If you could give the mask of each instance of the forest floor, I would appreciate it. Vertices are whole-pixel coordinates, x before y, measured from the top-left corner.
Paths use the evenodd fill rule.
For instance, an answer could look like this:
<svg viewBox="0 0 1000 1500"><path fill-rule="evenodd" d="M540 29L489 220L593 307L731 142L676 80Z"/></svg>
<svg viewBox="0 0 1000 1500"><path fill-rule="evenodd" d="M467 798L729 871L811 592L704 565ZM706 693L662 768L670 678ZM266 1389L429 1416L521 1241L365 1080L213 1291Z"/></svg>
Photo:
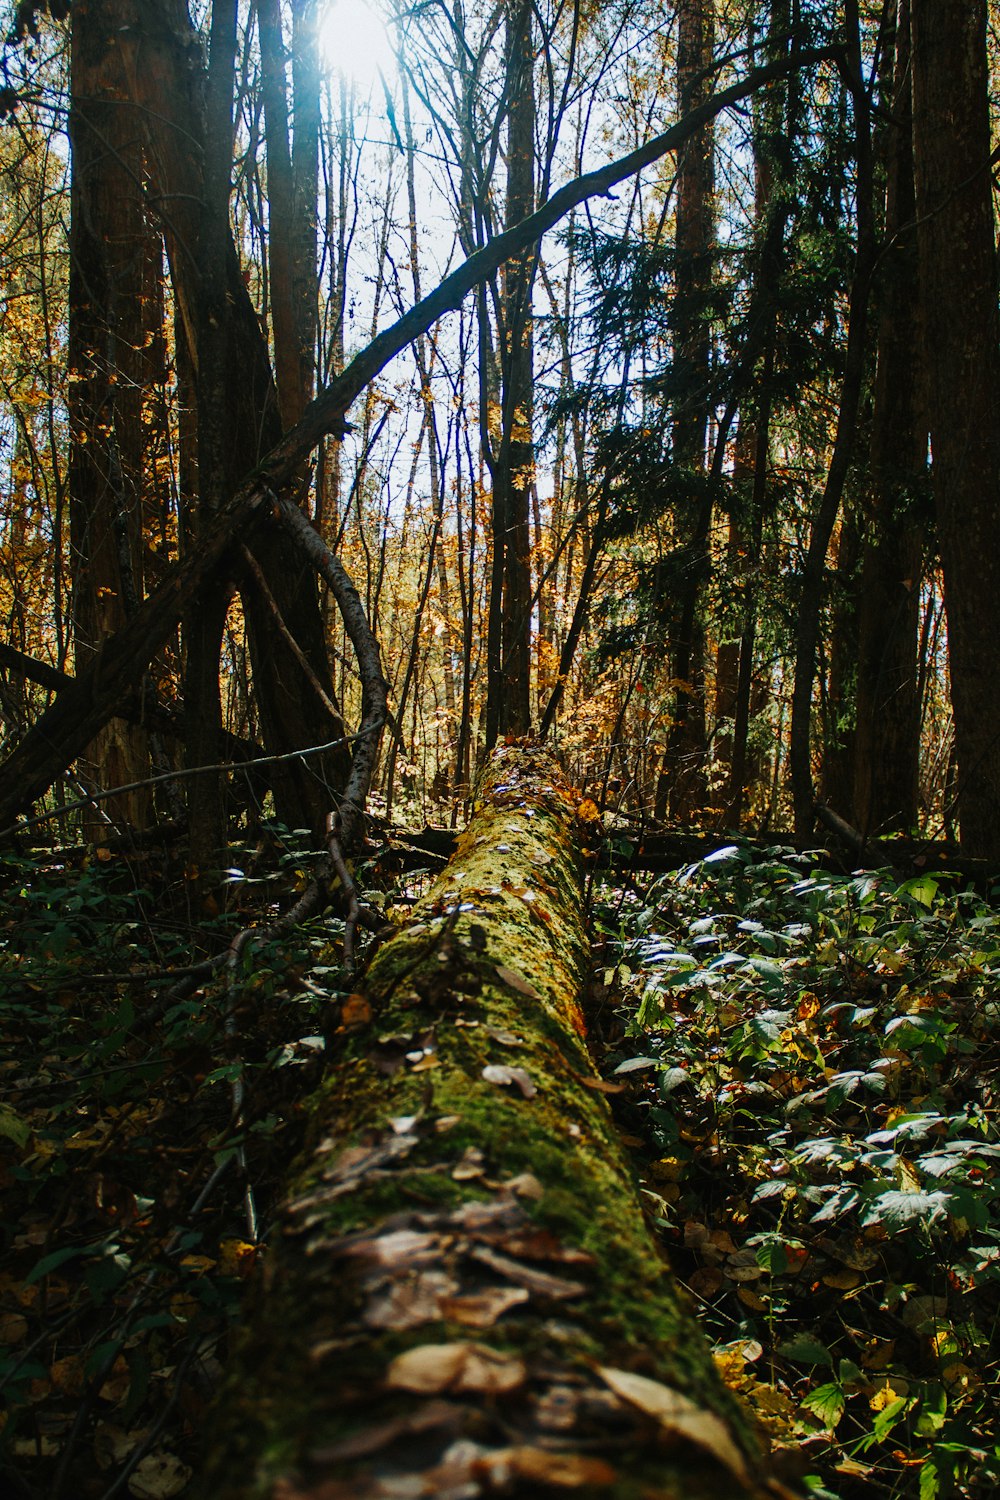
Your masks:
<svg viewBox="0 0 1000 1500"><path fill-rule="evenodd" d="M644 1200L675 1270L695 1301L722 1375L756 1413L787 1485L816 1497L989 1495L1000 1487L1000 1296L997 1093L1000 1071L1000 902L943 877L898 881L884 871L832 876L806 855L728 848L655 881L594 876L590 893L595 962L588 1007L605 1088L634 1158ZM272 838L265 849L234 851L228 911L193 909L189 883L161 857L5 857L0 875L0 1388L0 1478L6 1494L49 1500L164 1500L184 1494L198 1465L206 1402L217 1383L227 1343L288 1163L304 1136L307 1099L340 1035L366 1007L342 968L342 923L320 916L284 940L258 943L207 983L183 972L246 925L284 911L308 878L310 860L290 839ZM367 899L399 915L425 877L393 875L391 857L377 856L357 871Z"/></svg>

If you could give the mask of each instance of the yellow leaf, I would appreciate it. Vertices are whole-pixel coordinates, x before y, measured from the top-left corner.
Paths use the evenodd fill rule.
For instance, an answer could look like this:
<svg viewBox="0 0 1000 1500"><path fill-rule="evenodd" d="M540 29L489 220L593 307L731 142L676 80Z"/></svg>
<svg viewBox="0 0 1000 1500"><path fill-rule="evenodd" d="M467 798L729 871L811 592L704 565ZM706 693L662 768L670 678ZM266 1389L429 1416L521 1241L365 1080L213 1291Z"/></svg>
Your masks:
<svg viewBox="0 0 1000 1500"><path fill-rule="evenodd" d="M215 1260L206 1256L196 1255L187 1255L181 1259L180 1264L185 1269L199 1275L203 1274L212 1269L216 1264Z"/></svg>
<svg viewBox="0 0 1000 1500"><path fill-rule="evenodd" d="M888 1377L883 1384L878 1387L870 1397L869 1404L872 1411L877 1413L882 1411L894 1401L907 1395L909 1388L908 1383L900 1377L893 1376L890 1381Z"/></svg>
<svg viewBox="0 0 1000 1500"><path fill-rule="evenodd" d="M219 1247L218 1267L220 1274L230 1277L247 1276L252 1269L259 1252L260 1247L235 1238L221 1240Z"/></svg>
<svg viewBox="0 0 1000 1500"><path fill-rule="evenodd" d="M894 1354L896 1341L892 1339L883 1341L871 1340L861 1358L861 1364L862 1368L876 1372L885 1370L891 1362Z"/></svg>
<svg viewBox="0 0 1000 1500"><path fill-rule="evenodd" d="M813 993L807 991L802 993L797 1009L798 1020L809 1020L817 1015L821 1007L820 999Z"/></svg>
<svg viewBox="0 0 1000 1500"><path fill-rule="evenodd" d="M980 1386L982 1382L977 1373L959 1360L948 1365L943 1369L941 1378L951 1394L967 1392Z"/></svg>
<svg viewBox="0 0 1000 1500"><path fill-rule="evenodd" d="M919 1192L923 1190L923 1184L917 1171L904 1157L898 1156L896 1166L896 1173L899 1189L904 1192Z"/></svg>

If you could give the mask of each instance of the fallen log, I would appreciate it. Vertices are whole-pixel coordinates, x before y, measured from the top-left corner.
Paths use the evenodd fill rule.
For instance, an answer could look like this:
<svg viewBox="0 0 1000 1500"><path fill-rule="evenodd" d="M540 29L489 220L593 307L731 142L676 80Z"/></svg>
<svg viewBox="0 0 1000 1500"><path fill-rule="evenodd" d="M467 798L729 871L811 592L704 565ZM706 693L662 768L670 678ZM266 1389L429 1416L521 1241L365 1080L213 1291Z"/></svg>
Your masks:
<svg viewBox="0 0 1000 1500"><path fill-rule="evenodd" d="M760 1451L743 1412L718 1378L706 1344L651 1234L584 1038L579 996L588 961L581 900L578 802L544 751L507 745L496 752L482 779L472 820L448 865L398 934L377 953L361 989L342 1007L342 1054L314 1101L313 1144L291 1173L288 1195L217 1406L200 1493L218 1500L373 1500L377 1497L543 1495L571 1488L584 1495L715 1497L721 1485L751 1495L781 1492L764 1478Z"/></svg>

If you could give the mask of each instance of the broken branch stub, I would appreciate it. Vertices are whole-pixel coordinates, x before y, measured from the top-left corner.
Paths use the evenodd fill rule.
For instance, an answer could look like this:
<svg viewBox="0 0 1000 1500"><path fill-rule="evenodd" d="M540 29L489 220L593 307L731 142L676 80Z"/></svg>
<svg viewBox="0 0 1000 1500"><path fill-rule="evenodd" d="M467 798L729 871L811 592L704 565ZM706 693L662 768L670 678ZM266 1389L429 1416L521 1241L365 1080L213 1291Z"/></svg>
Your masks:
<svg viewBox="0 0 1000 1500"><path fill-rule="evenodd" d="M359 993L343 1004L340 1054L315 1099L313 1145L294 1169L259 1291L220 1399L202 1493L226 1500L374 1500L378 1497L533 1495L574 1489L593 1496L715 1496L720 1484L763 1495L760 1453L745 1416L718 1379L709 1351L651 1235L605 1098L595 1089L579 1000L589 958L581 899L578 798L537 746L500 746L481 779L474 815L450 862L399 932L375 957Z"/></svg>

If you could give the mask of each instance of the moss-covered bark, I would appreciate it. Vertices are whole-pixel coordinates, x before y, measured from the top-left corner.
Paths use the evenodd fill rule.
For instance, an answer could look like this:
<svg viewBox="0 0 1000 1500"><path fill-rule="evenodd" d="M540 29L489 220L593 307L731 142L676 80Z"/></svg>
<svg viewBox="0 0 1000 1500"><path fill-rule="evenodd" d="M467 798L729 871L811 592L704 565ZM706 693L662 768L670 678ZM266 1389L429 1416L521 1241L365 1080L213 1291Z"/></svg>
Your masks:
<svg viewBox="0 0 1000 1500"><path fill-rule="evenodd" d="M296 1167L261 1289L220 1403L205 1495L321 1500L557 1493L633 1497L714 1495L720 1486L763 1492L759 1454L740 1412L716 1377L709 1353L651 1237L587 1049L578 997L588 958L580 896L577 800L544 753L518 745L497 750L480 785L476 812L447 867L404 929L378 955L344 1018L356 1025L316 1102L314 1148Z"/></svg>

